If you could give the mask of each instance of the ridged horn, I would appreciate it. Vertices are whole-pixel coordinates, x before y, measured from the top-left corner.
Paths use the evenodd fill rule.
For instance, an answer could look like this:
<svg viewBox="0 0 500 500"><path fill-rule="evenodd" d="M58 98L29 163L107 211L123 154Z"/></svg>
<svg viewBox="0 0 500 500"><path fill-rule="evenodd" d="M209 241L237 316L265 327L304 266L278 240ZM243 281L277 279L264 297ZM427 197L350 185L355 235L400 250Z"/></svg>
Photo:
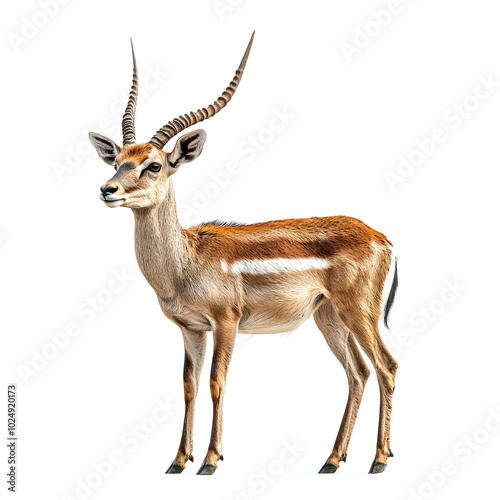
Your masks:
<svg viewBox="0 0 500 500"><path fill-rule="evenodd" d="M191 112L180 116L170 121L156 132L149 142L149 143L162 150L169 140L178 134L184 129L213 116L221 110L232 98L241 80L247 61L253 41L255 33L254 31L249 42L244 55L234 77L228 86L219 98L212 104L205 108L199 109L195 112Z"/></svg>
<svg viewBox="0 0 500 500"><path fill-rule="evenodd" d="M130 91L128 103L123 116L122 123L123 145L132 144L136 143L135 128L135 116L138 92L138 74L135 55L132 40L131 38L131 44L133 60L133 77L131 91Z"/></svg>

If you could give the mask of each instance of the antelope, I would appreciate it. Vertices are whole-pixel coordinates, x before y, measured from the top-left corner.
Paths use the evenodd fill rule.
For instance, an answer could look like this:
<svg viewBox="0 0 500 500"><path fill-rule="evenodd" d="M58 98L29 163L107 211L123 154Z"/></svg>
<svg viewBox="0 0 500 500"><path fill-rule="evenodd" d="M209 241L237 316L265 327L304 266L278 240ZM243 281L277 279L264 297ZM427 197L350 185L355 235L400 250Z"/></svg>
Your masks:
<svg viewBox="0 0 500 500"><path fill-rule="evenodd" d="M358 219L342 216L281 220L246 225L214 221L186 229L181 227L177 215L172 177L182 165L193 161L201 154L206 138L205 130L194 130L179 137L171 152L163 151L167 142L185 129L217 114L232 98L241 80L254 38L254 32L234 77L220 97L208 107L175 118L159 129L147 143L136 143L135 116L138 91L138 75L134 49L132 44L133 72L132 86L122 122L123 142L122 148L106 136L90 132L89 138L101 159L117 171L100 189L100 199L109 207L129 207L135 217L135 251L140 270L155 292L164 315L181 329L185 350L183 377L185 408L183 429L177 454L166 474L178 474L184 470L188 461L192 461L195 402L206 349L207 332L212 332L214 345L210 376L210 390L213 403L213 418L208 451L197 475L212 475L222 459L223 402L228 370L237 334L268 334L293 331L312 315L331 350L347 373L349 392L344 414L332 451L319 473L334 473L345 458L364 390L370 371L358 347L362 348L376 371L380 394L380 407L376 453L369 473L382 473L392 452L390 446L390 422L397 364L382 340L378 324L383 315L386 326L398 284L397 265L391 244L387 238Z"/></svg>

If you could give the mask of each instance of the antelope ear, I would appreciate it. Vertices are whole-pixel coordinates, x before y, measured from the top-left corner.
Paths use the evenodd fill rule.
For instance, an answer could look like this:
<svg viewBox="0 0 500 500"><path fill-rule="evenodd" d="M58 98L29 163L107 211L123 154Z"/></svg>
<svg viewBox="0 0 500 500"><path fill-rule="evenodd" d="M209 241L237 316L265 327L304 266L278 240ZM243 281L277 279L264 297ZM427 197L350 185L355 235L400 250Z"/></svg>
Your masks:
<svg viewBox="0 0 500 500"><path fill-rule="evenodd" d="M97 133L91 132L89 134L89 139L95 148L100 158L109 165L113 165L117 156L120 154L121 148L110 139Z"/></svg>
<svg viewBox="0 0 500 500"><path fill-rule="evenodd" d="M167 155L170 166L177 169L181 164L190 162L196 159L201 154L206 138L206 131L200 129L185 134L178 139L173 151Z"/></svg>

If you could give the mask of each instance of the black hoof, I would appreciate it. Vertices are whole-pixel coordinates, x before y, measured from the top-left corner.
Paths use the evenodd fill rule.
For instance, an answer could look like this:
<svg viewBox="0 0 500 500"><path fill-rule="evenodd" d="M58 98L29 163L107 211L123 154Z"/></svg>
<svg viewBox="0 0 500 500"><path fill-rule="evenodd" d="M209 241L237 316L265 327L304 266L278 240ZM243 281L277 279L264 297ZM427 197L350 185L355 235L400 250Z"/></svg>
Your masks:
<svg viewBox="0 0 500 500"><path fill-rule="evenodd" d="M321 474L329 474L334 473L337 471L338 467L334 465L327 462L327 463L324 464L318 473Z"/></svg>
<svg viewBox="0 0 500 500"><path fill-rule="evenodd" d="M184 468L178 465L174 464L173 464L167 469L166 474L179 474L183 472Z"/></svg>
<svg viewBox="0 0 500 500"><path fill-rule="evenodd" d="M371 466L369 473L370 474L375 474L382 473L385 469L387 465L386 463L385 463L374 461Z"/></svg>
<svg viewBox="0 0 500 500"><path fill-rule="evenodd" d="M213 466L215 465L208 464L204 464L199 470L197 473L197 475L213 475L217 467Z"/></svg>

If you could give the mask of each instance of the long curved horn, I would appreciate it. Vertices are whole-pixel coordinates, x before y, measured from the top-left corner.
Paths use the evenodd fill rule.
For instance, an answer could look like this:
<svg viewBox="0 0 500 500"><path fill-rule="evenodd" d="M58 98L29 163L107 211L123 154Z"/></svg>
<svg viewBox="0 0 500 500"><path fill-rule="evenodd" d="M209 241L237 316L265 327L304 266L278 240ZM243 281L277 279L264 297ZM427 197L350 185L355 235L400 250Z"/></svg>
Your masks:
<svg viewBox="0 0 500 500"><path fill-rule="evenodd" d="M206 108L199 109L195 112L191 112L180 116L170 121L155 133L149 142L151 144L159 149L163 148L169 140L186 128L213 116L221 110L232 98L241 80L247 61L253 41L255 32L254 30L244 55L232 81L217 100Z"/></svg>
<svg viewBox="0 0 500 500"><path fill-rule="evenodd" d="M133 60L133 76L132 85L127 106L124 113L122 121L123 145L132 144L136 143L135 128L135 115L138 92L138 75L134 50L132 40L131 38L131 44Z"/></svg>

